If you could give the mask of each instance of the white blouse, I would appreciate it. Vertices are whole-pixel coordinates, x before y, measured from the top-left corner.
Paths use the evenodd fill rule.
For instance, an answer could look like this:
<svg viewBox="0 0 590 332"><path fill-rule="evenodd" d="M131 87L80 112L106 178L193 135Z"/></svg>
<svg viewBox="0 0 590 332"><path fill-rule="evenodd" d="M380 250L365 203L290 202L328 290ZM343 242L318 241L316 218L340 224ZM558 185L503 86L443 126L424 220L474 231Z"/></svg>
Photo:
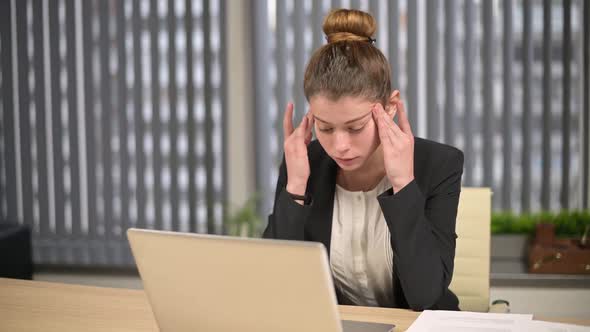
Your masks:
<svg viewBox="0 0 590 332"><path fill-rule="evenodd" d="M392 264L393 252L390 242L390 233L376 196L391 188L389 180L385 177L374 189L366 192L358 191L354 192L348 191L337 185L335 192L330 250L330 264L336 286L344 298L345 304L352 304L366 306L393 306Z"/></svg>

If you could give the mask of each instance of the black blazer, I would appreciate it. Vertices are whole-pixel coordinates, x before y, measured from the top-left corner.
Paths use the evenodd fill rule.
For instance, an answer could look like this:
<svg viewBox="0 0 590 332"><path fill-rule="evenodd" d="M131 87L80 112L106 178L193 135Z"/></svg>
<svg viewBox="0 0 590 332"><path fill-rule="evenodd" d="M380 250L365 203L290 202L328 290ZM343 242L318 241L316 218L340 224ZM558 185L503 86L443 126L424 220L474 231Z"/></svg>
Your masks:
<svg viewBox="0 0 590 332"><path fill-rule="evenodd" d="M378 196L378 200L391 234L391 243L393 251L393 287L395 307L417 310L431 309L458 310L458 299L448 288L452 278L456 240L455 225L463 168L463 153L454 147L415 137L414 162L414 180L395 195L391 189ZM311 172L305 195L311 195L313 202L309 205L300 205L286 193L287 175L284 158L280 168L273 211L268 218L268 224L263 234L265 238L285 239L321 242L330 251L333 206L337 171L337 165L327 154L317 140L307 146ZM342 298L337 289L338 302L342 303Z"/></svg>

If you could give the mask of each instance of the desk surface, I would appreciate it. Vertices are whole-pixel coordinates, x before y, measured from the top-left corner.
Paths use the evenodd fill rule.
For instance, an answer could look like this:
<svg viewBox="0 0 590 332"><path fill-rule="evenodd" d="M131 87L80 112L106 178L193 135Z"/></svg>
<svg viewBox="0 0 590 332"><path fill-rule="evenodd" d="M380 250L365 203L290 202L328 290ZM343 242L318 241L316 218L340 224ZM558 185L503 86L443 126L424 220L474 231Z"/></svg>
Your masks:
<svg viewBox="0 0 590 332"><path fill-rule="evenodd" d="M158 331L145 293L140 290L105 288L32 281L5 279L0 278L0 331ZM420 314L409 310L344 306L338 306L343 319L396 324L396 331L405 331ZM567 319L547 319L545 320L587 325L590 326L590 320L586 321Z"/></svg>

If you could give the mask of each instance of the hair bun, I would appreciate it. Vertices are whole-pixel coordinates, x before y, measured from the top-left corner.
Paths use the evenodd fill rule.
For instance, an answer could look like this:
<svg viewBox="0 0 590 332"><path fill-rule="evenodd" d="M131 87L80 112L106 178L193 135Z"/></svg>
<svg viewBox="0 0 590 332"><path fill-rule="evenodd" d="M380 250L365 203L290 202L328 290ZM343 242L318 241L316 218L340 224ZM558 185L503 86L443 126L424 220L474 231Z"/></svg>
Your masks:
<svg viewBox="0 0 590 332"><path fill-rule="evenodd" d="M375 19L369 14L360 10L348 9L338 9L329 13L324 20L323 25L323 30L326 36L328 43L332 43L340 41L364 41L373 42L372 36L376 33L377 25Z"/></svg>

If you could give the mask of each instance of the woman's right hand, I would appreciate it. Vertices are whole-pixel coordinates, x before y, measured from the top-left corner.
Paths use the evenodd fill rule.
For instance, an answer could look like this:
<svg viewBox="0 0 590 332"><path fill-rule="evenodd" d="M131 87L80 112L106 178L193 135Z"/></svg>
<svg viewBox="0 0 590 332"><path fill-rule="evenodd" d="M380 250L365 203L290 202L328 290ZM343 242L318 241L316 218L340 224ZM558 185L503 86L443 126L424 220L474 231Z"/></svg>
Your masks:
<svg viewBox="0 0 590 332"><path fill-rule="evenodd" d="M299 126L295 130L293 126L293 112L294 108L293 103L289 102L286 107L283 121L284 137L284 149L287 171L288 180L286 189L289 193L299 195L305 195L307 183L310 173L310 168L307 150L307 146L310 142L312 138L313 118L309 113L304 116Z"/></svg>

